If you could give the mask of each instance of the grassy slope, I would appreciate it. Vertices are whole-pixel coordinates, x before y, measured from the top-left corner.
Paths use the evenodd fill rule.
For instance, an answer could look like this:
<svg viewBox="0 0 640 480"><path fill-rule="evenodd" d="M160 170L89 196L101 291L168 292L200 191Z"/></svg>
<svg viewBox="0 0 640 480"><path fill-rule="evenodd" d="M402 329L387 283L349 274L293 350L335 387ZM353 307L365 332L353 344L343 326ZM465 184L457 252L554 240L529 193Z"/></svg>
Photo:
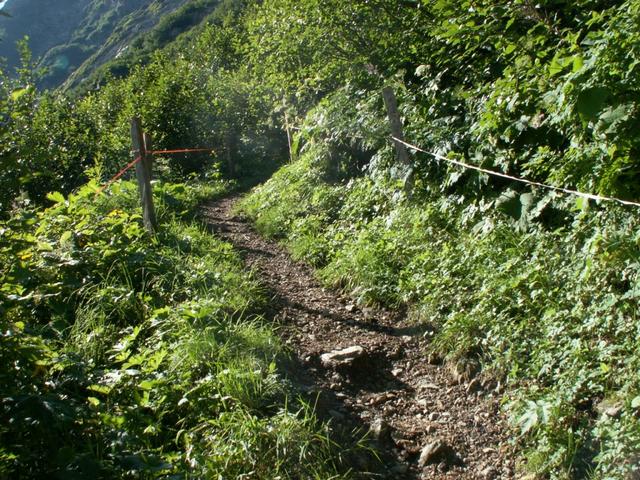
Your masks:
<svg viewBox="0 0 640 480"><path fill-rule="evenodd" d="M0 228L2 330L0 379L3 401L0 411L0 474L9 477L111 478L134 475L150 478L189 474L201 478L237 478L250 474L252 478L330 478L336 473L330 453L332 448L307 407L288 398L292 392L277 372L275 361L284 353L272 330L256 315L265 303L258 285L229 245L215 239L188 217L200 200L224 193L226 187L220 183L207 186L157 185L156 190L161 229L157 238L150 238L142 229L136 205L137 193L133 183L114 184L109 194L95 198L92 185L65 199L60 193L49 196L55 203L44 211L18 213Z"/></svg>
<svg viewBox="0 0 640 480"><path fill-rule="evenodd" d="M367 177L337 183L331 182L321 153L312 147L298 162L286 166L244 200L242 207L264 234L281 239L295 256L316 265L320 277L328 284L344 288L362 303L380 302L389 305L407 304L416 322L433 324L439 330L431 348L452 361L482 361L485 373L512 386L504 400L520 436L528 470L560 478L622 478L634 460L640 440L640 427L637 417L640 401L637 305L639 264L638 221L622 208L576 210L574 199L554 199L555 206L574 212L573 221L553 231L534 222L524 226L496 208L494 203L455 195L418 197L410 201L399 195L394 183L375 182Z"/></svg>
<svg viewBox="0 0 640 480"><path fill-rule="evenodd" d="M358 301L407 306L415 321L433 324L438 332L430 347L451 361L482 362L485 374L512 387L504 400L517 430L525 467L543 478L624 478L637 466L640 449L640 368L638 306L640 263L637 211L631 208L562 196L453 167L412 151L414 186L410 200L404 195L380 92L382 85L354 84L333 91L307 113L293 147L303 155L246 198L243 209L264 233L281 239L295 255L315 265L322 280L350 292ZM419 54L394 77L384 79L397 95L406 137L416 145L466 162L552 184L637 200L638 137L633 132L638 119L638 76L633 54L638 45L638 1L541 2L532 11L523 3L485 2L468 9L468 2L423 2L422 14L404 10L407 19L430 27L427 36L412 38L413 28L391 40L413 42ZM289 37L288 25L295 25L295 11L275 0L268 3L280 16L291 15L283 29L262 42L274 51L284 51L301 38L315 38L313 27ZM385 40L378 54L391 63L396 57L391 42ZM287 79L305 72L285 67L275 72ZM278 65L278 57L264 65ZM348 33L341 38L349 45Z"/></svg>

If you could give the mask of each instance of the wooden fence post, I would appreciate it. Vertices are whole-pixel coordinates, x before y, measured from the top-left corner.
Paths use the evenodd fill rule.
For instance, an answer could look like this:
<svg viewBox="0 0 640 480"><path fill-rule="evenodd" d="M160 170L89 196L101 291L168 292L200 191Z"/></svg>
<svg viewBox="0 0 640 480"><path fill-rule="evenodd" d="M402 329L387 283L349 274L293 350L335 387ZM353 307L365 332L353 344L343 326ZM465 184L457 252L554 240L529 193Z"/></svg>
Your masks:
<svg viewBox="0 0 640 480"><path fill-rule="evenodd" d="M131 135L134 154L140 157L140 161L136 162L136 175L140 193L143 212L143 220L145 228L151 233L154 234L157 228L157 223L153 201L150 179L151 165L151 156L147 154L145 146L145 141L141 126L141 121L137 116L131 119Z"/></svg>
<svg viewBox="0 0 640 480"><path fill-rule="evenodd" d="M287 109L286 97L283 97L283 112L286 132L290 159L290 163L294 161L294 157L292 149L292 138L290 130L289 122L288 118Z"/></svg>
<svg viewBox="0 0 640 480"><path fill-rule="evenodd" d="M385 86L382 91L385 105L391 128L392 134L395 138L404 141L401 118L398 112L397 101L394 91L390 86ZM394 140L397 160L399 166L403 167L406 173L404 189L406 193L410 194L413 188L413 180L412 165L407 150L404 145Z"/></svg>
<svg viewBox="0 0 640 480"><path fill-rule="evenodd" d="M230 176L236 176L239 172L239 168L237 162L234 158L236 150L236 144L237 142L236 135L232 129L228 127L225 133L224 140L224 144L225 154L228 172Z"/></svg>
<svg viewBox="0 0 640 480"><path fill-rule="evenodd" d="M149 181L153 181L153 157L152 153L153 149L152 139L151 135L146 132L143 132L143 137L145 153L145 166L148 173Z"/></svg>

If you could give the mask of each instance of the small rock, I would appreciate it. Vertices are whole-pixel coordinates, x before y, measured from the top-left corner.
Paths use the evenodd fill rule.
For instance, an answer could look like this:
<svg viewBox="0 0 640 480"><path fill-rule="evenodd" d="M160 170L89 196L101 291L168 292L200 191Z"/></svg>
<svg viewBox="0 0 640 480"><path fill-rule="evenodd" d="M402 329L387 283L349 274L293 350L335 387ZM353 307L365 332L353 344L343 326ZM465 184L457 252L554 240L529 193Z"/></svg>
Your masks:
<svg viewBox="0 0 640 480"><path fill-rule="evenodd" d="M488 480L492 480L496 478L498 474L497 470L493 467L492 466L488 466L480 472L481 479L482 478Z"/></svg>
<svg viewBox="0 0 640 480"><path fill-rule="evenodd" d="M497 387L497 382L493 379L489 378L485 378L482 382L481 385L482 389L487 390L493 390Z"/></svg>
<svg viewBox="0 0 640 480"><path fill-rule="evenodd" d="M623 409L622 405L617 405L606 408L603 413L607 416L613 418L618 418L621 414L623 410Z"/></svg>
<svg viewBox="0 0 640 480"><path fill-rule="evenodd" d="M467 358L461 358L454 363L449 365L449 369L453 378L454 382L460 384L470 380L476 376L480 368L479 362L475 359Z"/></svg>
<svg viewBox="0 0 640 480"><path fill-rule="evenodd" d="M320 355L321 364L326 368L333 368L352 365L355 360L364 356L365 352L364 348L360 346L353 346L340 350L336 350Z"/></svg>
<svg viewBox="0 0 640 480"><path fill-rule="evenodd" d="M404 370L401 368L396 368L391 371L392 375L396 377L403 373Z"/></svg>
<svg viewBox="0 0 640 480"><path fill-rule="evenodd" d="M418 387L419 390L439 390L440 388L438 385L430 382L424 382L426 383L421 383Z"/></svg>
<svg viewBox="0 0 640 480"><path fill-rule="evenodd" d="M478 378L475 378L468 384L466 389L466 393L469 394L475 393L475 392L480 390L481 386L480 382Z"/></svg>
<svg viewBox="0 0 640 480"><path fill-rule="evenodd" d="M386 357L390 360L396 360L402 358L404 351L402 345L396 345L396 346L390 349L387 353Z"/></svg>
<svg viewBox="0 0 640 480"><path fill-rule="evenodd" d="M389 400L394 398L396 396L392 393L390 392L386 392L381 394L373 396L369 401L370 406L371 405L378 405L383 403Z"/></svg>
<svg viewBox="0 0 640 480"><path fill-rule="evenodd" d="M427 357L427 363L431 365L438 365L442 363L442 359L441 358L438 354L434 353L430 353Z"/></svg>
<svg viewBox="0 0 640 480"><path fill-rule="evenodd" d="M376 314L376 311L372 308L366 307L363 309L363 313L366 318L369 319L373 318Z"/></svg>
<svg viewBox="0 0 640 480"><path fill-rule="evenodd" d="M351 313L352 312L356 309L356 306L353 304L347 304L345 308L346 311Z"/></svg>
<svg viewBox="0 0 640 480"><path fill-rule="evenodd" d="M443 462L448 465L451 465L459 461L453 448L440 439L437 439L426 445L422 450L419 459L418 464L421 468L427 465Z"/></svg>
<svg viewBox="0 0 640 480"><path fill-rule="evenodd" d="M388 423L384 420L380 418L376 418L371 424L369 431L374 439L379 442L384 443L392 441L391 434L391 429Z"/></svg>
<svg viewBox="0 0 640 480"><path fill-rule="evenodd" d="M595 408L601 415L607 416L611 418L618 418L621 414L623 410L623 404L619 400L610 398L606 398L596 405Z"/></svg>
<svg viewBox="0 0 640 480"><path fill-rule="evenodd" d="M400 337L403 343L408 343L412 341L412 337L408 335L404 335Z"/></svg>
<svg viewBox="0 0 640 480"><path fill-rule="evenodd" d="M431 412L428 417L429 421L437 421L440 416L438 412Z"/></svg>

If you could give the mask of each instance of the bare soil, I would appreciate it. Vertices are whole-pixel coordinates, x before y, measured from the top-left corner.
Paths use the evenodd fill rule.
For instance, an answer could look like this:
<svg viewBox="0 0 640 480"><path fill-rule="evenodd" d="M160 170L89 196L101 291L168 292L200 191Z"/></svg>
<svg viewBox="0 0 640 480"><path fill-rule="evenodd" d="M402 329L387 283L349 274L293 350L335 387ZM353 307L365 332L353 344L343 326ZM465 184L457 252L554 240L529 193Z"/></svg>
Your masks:
<svg viewBox="0 0 640 480"><path fill-rule="evenodd" d="M213 233L236 247L272 297L268 318L276 323L279 334L292 353L292 362L287 368L287 375L299 391L304 392L317 403L317 414L331 424L337 436L355 438L368 431L368 440L382 460L373 462L365 456L350 459L361 478L426 479L516 479L514 449L510 442L510 432L499 408L501 389L491 382L474 378L476 368L473 364L443 365L427 353L432 331L408 322L404 312L360 307L341 293L324 288L317 280L311 267L292 260L281 246L260 236L248 221L231 213L237 197L228 197L203 206L203 216ZM361 356L334 367L322 362L321 355L336 350L354 346L362 347ZM423 452L430 444L432 455Z"/></svg>

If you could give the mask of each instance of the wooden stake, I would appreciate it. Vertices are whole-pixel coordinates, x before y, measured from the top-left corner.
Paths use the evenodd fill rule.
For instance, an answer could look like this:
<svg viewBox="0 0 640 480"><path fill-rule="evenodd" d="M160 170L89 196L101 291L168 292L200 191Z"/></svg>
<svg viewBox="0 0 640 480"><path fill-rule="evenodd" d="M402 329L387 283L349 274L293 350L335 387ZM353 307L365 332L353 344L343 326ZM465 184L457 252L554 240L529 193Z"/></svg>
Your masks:
<svg viewBox="0 0 640 480"><path fill-rule="evenodd" d="M226 131L224 139L225 149L225 154L228 172L230 176L234 176L238 174L239 169L237 164L234 160L235 149L236 141L235 134L230 127Z"/></svg>
<svg viewBox="0 0 640 480"><path fill-rule="evenodd" d="M149 180L152 181L153 179L153 155L148 152L153 152L152 136L146 132L143 132L143 138L145 151L146 155L145 156L145 167L147 168Z"/></svg>
<svg viewBox="0 0 640 480"><path fill-rule="evenodd" d="M294 162L294 158L292 150L292 141L289 124L287 110L286 99L287 98L283 97L283 110L285 126L287 136L288 146L290 158L290 162Z"/></svg>
<svg viewBox="0 0 640 480"><path fill-rule="evenodd" d="M387 112L393 136L404 141L402 122L398 112L397 101L394 91L390 86L386 86L382 91L385 105ZM413 187L413 180L412 165L407 150L404 145L396 141L394 141L398 164L408 173L405 179L405 192L410 193Z"/></svg>
<svg viewBox="0 0 640 480"><path fill-rule="evenodd" d="M155 233L157 226L157 222L153 203L152 190L150 180L151 163L145 147L144 137L141 126L141 121L137 116L131 119L131 133L133 149L136 154L141 157L140 161L136 163L136 175L140 193L143 212L143 220L145 228L151 233Z"/></svg>

